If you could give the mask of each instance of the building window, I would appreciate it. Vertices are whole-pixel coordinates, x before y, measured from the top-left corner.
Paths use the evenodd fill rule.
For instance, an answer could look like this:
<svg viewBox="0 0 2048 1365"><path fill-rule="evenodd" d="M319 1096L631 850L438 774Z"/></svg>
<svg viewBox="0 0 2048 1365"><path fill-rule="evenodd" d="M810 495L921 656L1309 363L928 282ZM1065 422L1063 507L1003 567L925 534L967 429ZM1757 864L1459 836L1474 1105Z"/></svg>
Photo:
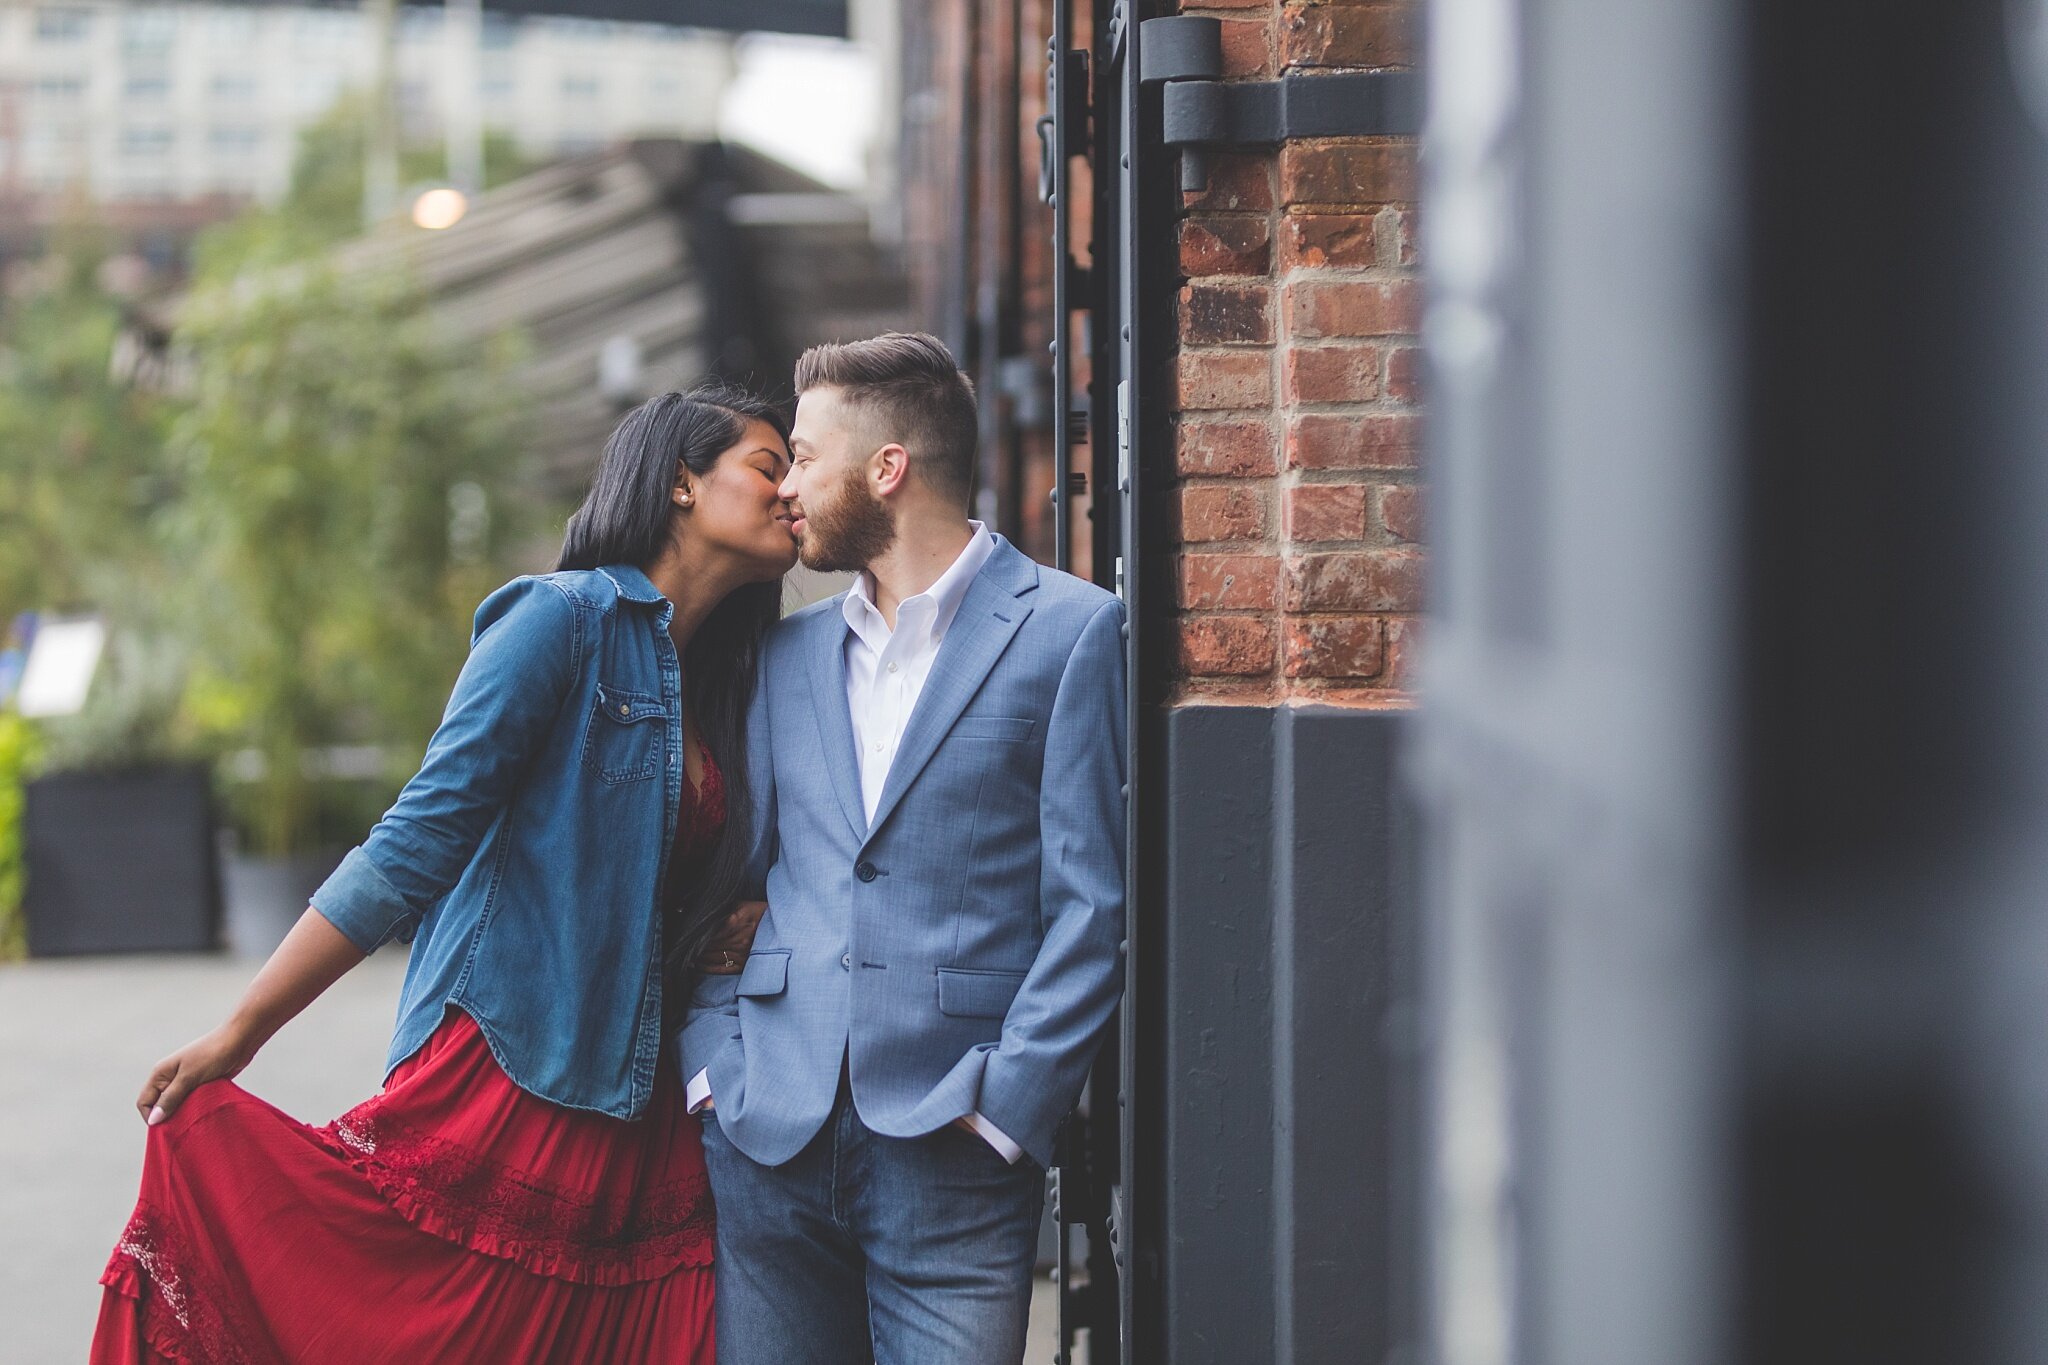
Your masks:
<svg viewBox="0 0 2048 1365"><path fill-rule="evenodd" d="M168 157L176 144L174 129L163 127L129 127L121 130L118 141L118 150L123 157L139 159Z"/></svg>
<svg viewBox="0 0 2048 1365"><path fill-rule="evenodd" d="M309 52L318 52L359 40L363 27L360 12L352 10L302 10L293 19L292 37L295 45Z"/></svg>
<svg viewBox="0 0 2048 1365"><path fill-rule="evenodd" d="M246 44L254 40L257 33L258 17L254 11L238 6L223 6L207 11L206 35L214 43L225 46Z"/></svg>
<svg viewBox="0 0 2048 1365"><path fill-rule="evenodd" d="M123 83L123 99L137 101L159 101L169 98L171 83L168 73L156 72L128 76Z"/></svg>
<svg viewBox="0 0 2048 1365"><path fill-rule="evenodd" d="M44 7L37 9L35 17L35 35L38 40L50 42L68 42L82 40L89 32L92 16L91 10L68 7Z"/></svg>
<svg viewBox="0 0 2048 1365"><path fill-rule="evenodd" d="M260 126L215 126L208 131L208 150L217 155L244 157L254 155L261 147L265 132Z"/></svg>
<svg viewBox="0 0 2048 1365"><path fill-rule="evenodd" d="M87 79L82 75L45 75L37 77L33 89L38 98L67 101L78 99L84 95L87 87Z"/></svg>
<svg viewBox="0 0 2048 1365"><path fill-rule="evenodd" d="M257 76L238 73L219 73L210 80L209 90L213 98L224 101L245 102L255 100L260 90Z"/></svg>
<svg viewBox="0 0 2048 1365"><path fill-rule="evenodd" d="M174 9L154 8L132 9L124 12L121 33L121 47L126 54L162 54L174 44L179 16Z"/></svg>
<svg viewBox="0 0 2048 1365"><path fill-rule="evenodd" d="M601 92L601 83L596 75L579 73L566 75L561 80L561 93L566 99L597 99Z"/></svg>

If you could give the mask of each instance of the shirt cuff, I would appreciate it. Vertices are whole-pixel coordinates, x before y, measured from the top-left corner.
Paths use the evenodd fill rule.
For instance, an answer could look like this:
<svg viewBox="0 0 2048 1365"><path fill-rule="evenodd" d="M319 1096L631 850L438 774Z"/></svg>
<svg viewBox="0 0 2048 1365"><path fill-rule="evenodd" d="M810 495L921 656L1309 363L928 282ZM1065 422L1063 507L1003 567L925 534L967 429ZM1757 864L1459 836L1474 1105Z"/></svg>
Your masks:
<svg viewBox="0 0 2048 1365"><path fill-rule="evenodd" d="M997 1152L1008 1164L1015 1165L1025 1154L1015 1142L976 1110L964 1116L965 1122Z"/></svg>
<svg viewBox="0 0 2048 1365"><path fill-rule="evenodd" d="M686 1112L694 1115L711 1103L711 1090L707 1067L701 1070L689 1080L686 1086Z"/></svg>
<svg viewBox="0 0 2048 1365"><path fill-rule="evenodd" d="M309 904L349 939L366 956L394 937L409 941L418 918L364 848L359 846L351 850L311 896Z"/></svg>

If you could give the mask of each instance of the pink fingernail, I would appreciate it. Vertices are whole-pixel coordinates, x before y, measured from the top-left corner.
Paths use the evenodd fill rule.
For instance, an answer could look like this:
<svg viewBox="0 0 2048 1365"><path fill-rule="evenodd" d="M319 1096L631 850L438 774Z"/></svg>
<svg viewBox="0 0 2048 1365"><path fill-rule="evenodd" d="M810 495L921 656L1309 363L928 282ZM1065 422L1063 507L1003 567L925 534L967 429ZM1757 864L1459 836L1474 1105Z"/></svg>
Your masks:
<svg viewBox="0 0 2048 1365"><path fill-rule="evenodd" d="M167 1116L159 1105L151 1109L147 1119L148 1125L155 1126L163 1122Z"/></svg>

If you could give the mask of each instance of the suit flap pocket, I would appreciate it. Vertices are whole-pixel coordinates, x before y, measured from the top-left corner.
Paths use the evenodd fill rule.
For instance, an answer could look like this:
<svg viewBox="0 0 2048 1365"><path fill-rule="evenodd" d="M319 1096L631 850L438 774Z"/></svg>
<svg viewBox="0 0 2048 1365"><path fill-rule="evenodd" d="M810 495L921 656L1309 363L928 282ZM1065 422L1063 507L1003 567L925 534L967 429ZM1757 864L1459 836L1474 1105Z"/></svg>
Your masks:
<svg viewBox="0 0 2048 1365"><path fill-rule="evenodd" d="M938 968L937 972L939 1009L945 1014L960 1017L1004 1018L1025 979L1025 972L948 968Z"/></svg>
<svg viewBox="0 0 2048 1365"><path fill-rule="evenodd" d="M762 997L779 995L786 989L789 949L759 951L751 953L740 974L736 994L742 997Z"/></svg>
<svg viewBox="0 0 2048 1365"><path fill-rule="evenodd" d="M736 973L716 973L702 975L694 984L689 1003L689 1010L693 1012L703 1010L722 1010L730 1007L737 990L739 978Z"/></svg>
<svg viewBox="0 0 2048 1365"><path fill-rule="evenodd" d="M957 721L950 732L952 738L967 739L987 739L1017 741L1029 740L1037 725L1034 719L986 716L964 716Z"/></svg>
<svg viewBox="0 0 2048 1365"><path fill-rule="evenodd" d="M615 688L601 682L597 686L596 711L611 720L620 723L630 723L661 717L665 714L665 707L659 698Z"/></svg>

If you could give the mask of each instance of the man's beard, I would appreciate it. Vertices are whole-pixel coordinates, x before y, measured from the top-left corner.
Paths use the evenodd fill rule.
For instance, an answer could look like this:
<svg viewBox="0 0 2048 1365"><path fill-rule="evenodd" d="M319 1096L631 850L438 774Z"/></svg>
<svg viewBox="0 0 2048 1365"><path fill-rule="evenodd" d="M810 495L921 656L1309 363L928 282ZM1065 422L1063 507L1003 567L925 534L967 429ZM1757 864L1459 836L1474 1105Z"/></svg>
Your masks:
<svg viewBox="0 0 2048 1365"><path fill-rule="evenodd" d="M893 521L881 501L868 493L865 485L849 478L822 507L804 509L804 532L799 543L799 556L807 568L825 572L859 571L890 548L896 536Z"/></svg>

